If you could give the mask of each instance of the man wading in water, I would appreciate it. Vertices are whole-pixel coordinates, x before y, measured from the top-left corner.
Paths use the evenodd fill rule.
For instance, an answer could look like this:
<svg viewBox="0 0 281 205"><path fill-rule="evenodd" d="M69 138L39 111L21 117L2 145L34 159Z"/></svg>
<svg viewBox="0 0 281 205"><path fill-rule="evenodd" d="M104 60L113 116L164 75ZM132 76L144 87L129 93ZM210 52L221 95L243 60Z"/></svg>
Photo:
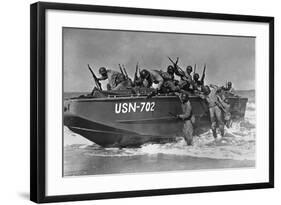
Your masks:
<svg viewBox="0 0 281 205"><path fill-rule="evenodd" d="M219 99L218 98L218 94L217 94L220 88L219 87L214 85L210 85L210 87L208 86L204 86L203 89L203 94L199 95L202 99L205 99L208 105L209 109L210 118L211 122L211 128L215 139L217 138L217 134L216 129L218 126L222 137L224 136L224 127L223 114L221 109L219 105L220 105ZM211 86L212 90L210 88Z"/></svg>
<svg viewBox="0 0 281 205"><path fill-rule="evenodd" d="M189 97L187 93L183 91L179 96L180 96L181 104L183 113L179 115L176 117L184 121L183 132L185 140L187 144L188 145L192 145L193 137L193 125L195 122L195 118L192 113L192 109L191 104L189 100Z"/></svg>

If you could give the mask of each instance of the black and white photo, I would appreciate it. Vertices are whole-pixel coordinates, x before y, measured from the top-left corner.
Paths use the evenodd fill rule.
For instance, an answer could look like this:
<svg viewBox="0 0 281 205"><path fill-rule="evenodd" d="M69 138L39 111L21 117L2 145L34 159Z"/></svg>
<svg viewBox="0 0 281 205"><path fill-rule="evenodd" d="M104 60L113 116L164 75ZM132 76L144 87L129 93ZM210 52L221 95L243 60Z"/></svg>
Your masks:
<svg viewBox="0 0 281 205"><path fill-rule="evenodd" d="M72 28L63 28L64 117L64 176L167 171L254 167L255 162L255 36L230 36L145 32Z"/></svg>

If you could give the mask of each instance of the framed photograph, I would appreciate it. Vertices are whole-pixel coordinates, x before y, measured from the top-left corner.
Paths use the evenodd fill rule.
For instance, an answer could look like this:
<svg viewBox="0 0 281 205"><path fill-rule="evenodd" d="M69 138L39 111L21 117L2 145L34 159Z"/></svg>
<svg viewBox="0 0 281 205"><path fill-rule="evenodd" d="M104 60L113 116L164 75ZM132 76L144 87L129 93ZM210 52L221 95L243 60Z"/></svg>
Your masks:
<svg viewBox="0 0 281 205"><path fill-rule="evenodd" d="M164 10L39 2L31 5L31 144L30 199L37 203L50 202L102 199L205 192L268 188L274 188L274 17L236 15L180 11Z"/></svg>

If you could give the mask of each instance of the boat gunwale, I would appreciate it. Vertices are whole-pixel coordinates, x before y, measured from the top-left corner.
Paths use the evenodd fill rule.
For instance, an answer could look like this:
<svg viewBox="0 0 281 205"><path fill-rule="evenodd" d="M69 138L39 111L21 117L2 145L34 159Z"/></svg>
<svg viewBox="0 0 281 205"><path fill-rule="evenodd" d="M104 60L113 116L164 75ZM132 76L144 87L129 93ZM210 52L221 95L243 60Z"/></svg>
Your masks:
<svg viewBox="0 0 281 205"><path fill-rule="evenodd" d="M135 95L131 96L117 96L99 97L76 97L63 99L66 101L82 102L101 101L115 101L119 100L136 99L143 99L147 100L152 99L175 99L179 97L175 95L162 95L154 96L150 98L147 98L147 95L142 95L140 96ZM241 100L248 100L248 98L244 97L226 97L229 99L235 99L239 98ZM198 96L194 96L196 95L188 97L191 98L197 98L202 99Z"/></svg>

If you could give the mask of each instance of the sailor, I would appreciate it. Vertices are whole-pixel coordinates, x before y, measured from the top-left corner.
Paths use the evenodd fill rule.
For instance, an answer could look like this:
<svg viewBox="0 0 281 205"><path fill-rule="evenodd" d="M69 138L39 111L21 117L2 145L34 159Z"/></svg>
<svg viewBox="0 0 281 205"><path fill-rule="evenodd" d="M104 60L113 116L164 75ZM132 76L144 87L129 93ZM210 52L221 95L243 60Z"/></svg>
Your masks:
<svg viewBox="0 0 281 205"><path fill-rule="evenodd" d="M108 90L121 90L125 88L127 86L123 84L126 80L125 81L125 76L123 74L116 71L115 71L108 69L104 68L106 67L101 67L99 70L99 72L101 76L102 77L97 79L100 81L108 79L108 84L107 86Z"/></svg>
<svg viewBox="0 0 281 205"><path fill-rule="evenodd" d="M213 134L214 138L217 138L217 134L216 130L217 126L218 125L222 138L224 135L224 127L223 114L221 109L219 106L218 97L217 92L218 92L220 88L219 87L214 85L210 85L210 87L206 85L202 87L203 91L203 95L200 95L201 98L206 100L209 108L209 111L211 123L211 127ZM211 87L212 89L209 88Z"/></svg>
<svg viewBox="0 0 281 205"><path fill-rule="evenodd" d="M193 114L192 113L192 107L189 98L188 93L184 91L183 90L180 94L181 105L183 113L179 115L176 117L184 121L183 132L185 140L187 144L188 145L192 145L193 137L193 125L195 122L195 118Z"/></svg>
<svg viewBox="0 0 281 205"><path fill-rule="evenodd" d="M153 83L156 84L157 84L156 90L157 92L160 91L164 82L164 80L162 76L160 75L159 71L153 70L147 71L149 70L143 69L140 73L140 78L142 82L142 84L146 84L146 87L149 88L151 87Z"/></svg>

